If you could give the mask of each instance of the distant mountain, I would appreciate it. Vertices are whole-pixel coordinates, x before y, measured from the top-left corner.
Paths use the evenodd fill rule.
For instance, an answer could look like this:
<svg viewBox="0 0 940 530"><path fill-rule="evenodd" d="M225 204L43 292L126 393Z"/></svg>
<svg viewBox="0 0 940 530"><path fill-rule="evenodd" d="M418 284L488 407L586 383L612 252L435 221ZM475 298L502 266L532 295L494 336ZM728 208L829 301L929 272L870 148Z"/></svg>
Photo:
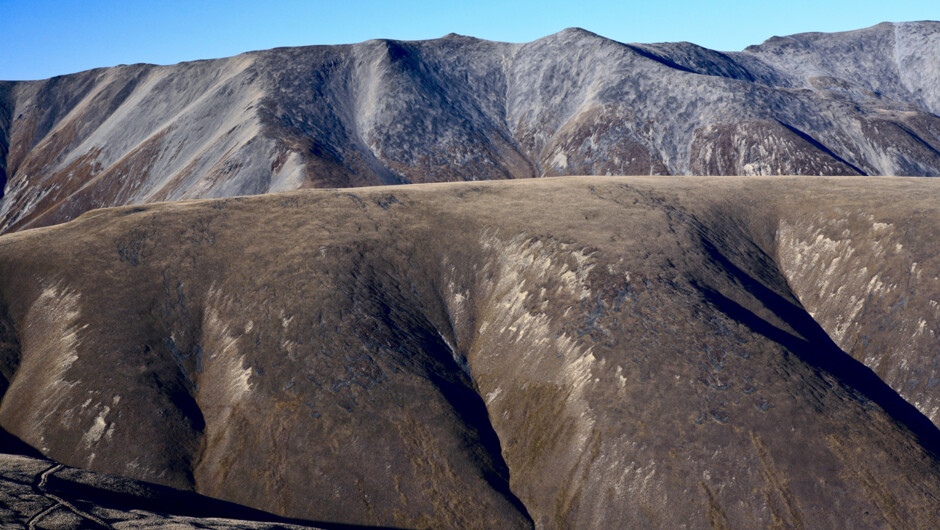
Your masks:
<svg viewBox="0 0 940 530"><path fill-rule="evenodd" d="M353 45L273 49L222 59L166 66L136 65L97 69L41 81L0 83L0 180L5 183L0 211L0 232L57 223L98 207L178 199L254 194L308 187L336 187L585 174L770 175L782 174L869 175L939 175L940 166L940 22L885 23L853 32L776 37L740 52L722 53L687 43L625 44L574 28L525 44L494 43L458 35L418 42L375 40Z"/></svg>

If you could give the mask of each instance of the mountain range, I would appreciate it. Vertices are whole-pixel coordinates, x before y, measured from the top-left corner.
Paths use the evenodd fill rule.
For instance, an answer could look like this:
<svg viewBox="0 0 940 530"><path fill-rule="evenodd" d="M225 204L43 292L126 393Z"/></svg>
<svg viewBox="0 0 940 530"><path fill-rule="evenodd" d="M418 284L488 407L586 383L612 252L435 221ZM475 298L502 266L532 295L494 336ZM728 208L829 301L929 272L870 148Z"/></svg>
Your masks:
<svg viewBox="0 0 940 530"><path fill-rule="evenodd" d="M622 44L576 28L520 45L454 35L422 42L377 40L351 45L276 49L169 66L123 65L36 81L0 83L0 525L32 528L343 528L367 526L421 528L937 528L940 524L940 256L937 252L940 186L940 171L940 22L883 24L854 32L776 37L740 52L717 52L686 43Z"/></svg>
<svg viewBox="0 0 940 530"><path fill-rule="evenodd" d="M687 43L625 44L574 28L525 44L492 42L456 35L428 41L374 40L352 45L283 48L169 66L139 64L97 69L40 81L0 82L0 181L4 182L0 218L0 231L55 224L94 208L169 200L255 194L305 188L580 175L935 175L940 174L940 65L940 22L885 23L853 32L776 37L740 52L718 52Z"/></svg>

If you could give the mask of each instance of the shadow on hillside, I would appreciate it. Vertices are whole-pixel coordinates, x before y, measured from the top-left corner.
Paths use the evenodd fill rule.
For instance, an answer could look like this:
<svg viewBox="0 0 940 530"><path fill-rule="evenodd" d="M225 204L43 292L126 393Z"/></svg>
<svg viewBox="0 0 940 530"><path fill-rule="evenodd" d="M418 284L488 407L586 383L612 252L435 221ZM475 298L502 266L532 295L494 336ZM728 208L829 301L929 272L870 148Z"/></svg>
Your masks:
<svg viewBox="0 0 940 530"><path fill-rule="evenodd" d="M364 527L355 525L284 518L273 514L238 504L207 497L193 492L101 473L78 470L74 470L65 476L50 473L40 494L51 493L79 506L83 505L109 508L127 512L141 510L167 515L198 518L217 518L236 519L253 522L307 526L317 528L341 530ZM36 449L5 430L0 429L0 453L34 458L48 461L50 466L58 465L53 461L48 460ZM3 461L0 461L0 476L4 475Z"/></svg>
<svg viewBox="0 0 940 530"><path fill-rule="evenodd" d="M793 303L765 286L729 260L720 250L707 240L703 240L702 244L708 256L723 268L766 308L798 334L794 335L772 324L710 286L695 283L709 302L729 317L745 325L750 329L783 346L811 367L830 374L846 387L879 406L898 423L902 424L914 434L921 445L935 456L940 456L940 430L925 416L896 392L869 368L840 349L822 328L802 306Z"/></svg>

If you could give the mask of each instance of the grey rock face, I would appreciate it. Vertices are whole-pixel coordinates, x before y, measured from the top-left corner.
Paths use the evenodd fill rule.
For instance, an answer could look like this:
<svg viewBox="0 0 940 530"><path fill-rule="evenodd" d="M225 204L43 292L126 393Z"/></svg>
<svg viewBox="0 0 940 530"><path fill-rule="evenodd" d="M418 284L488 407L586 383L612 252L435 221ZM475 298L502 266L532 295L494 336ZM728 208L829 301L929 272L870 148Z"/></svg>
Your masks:
<svg viewBox="0 0 940 530"><path fill-rule="evenodd" d="M689 43L623 44L574 28L525 44L494 43L457 35L421 42L375 40L353 45L273 49L223 59L166 66L135 65L93 70L42 81L0 83L0 180L6 181L0 211L0 231L58 223L97 207L177 199L254 194L303 188L589 174L717 174L940 175L940 66L940 22L880 24L853 32L776 37L740 52L719 53Z"/></svg>

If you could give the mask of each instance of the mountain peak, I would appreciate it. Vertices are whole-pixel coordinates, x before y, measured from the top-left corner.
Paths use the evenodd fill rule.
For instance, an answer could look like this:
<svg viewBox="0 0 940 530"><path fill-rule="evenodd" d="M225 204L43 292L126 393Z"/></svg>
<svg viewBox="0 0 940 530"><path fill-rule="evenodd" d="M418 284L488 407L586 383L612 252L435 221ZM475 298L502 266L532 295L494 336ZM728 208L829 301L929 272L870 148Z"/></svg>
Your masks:
<svg viewBox="0 0 940 530"><path fill-rule="evenodd" d="M606 38L596 33L580 27L570 27L565 29L559 32L565 34L578 35L584 37L599 37Z"/></svg>
<svg viewBox="0 0 940 530"><path fill-rule="evenodd" d="M274 49L250 54L252 61L206 60L156 68L130 67L100 69L32 83L13 84L0 94L0 171L7 180L0 209L0 232L60 222L94 207L184 198L261 193L298 188L533 177L569 174L685 174L784 173L940 175L940 141L935 141L940 111L940 32L937 23L902 23L897 31L870 30L776 37L743 52L718 52L687 43L622 44L575 26L525 45L493 43L454 33L421 42L375 40L353 45Z"/></svg>

